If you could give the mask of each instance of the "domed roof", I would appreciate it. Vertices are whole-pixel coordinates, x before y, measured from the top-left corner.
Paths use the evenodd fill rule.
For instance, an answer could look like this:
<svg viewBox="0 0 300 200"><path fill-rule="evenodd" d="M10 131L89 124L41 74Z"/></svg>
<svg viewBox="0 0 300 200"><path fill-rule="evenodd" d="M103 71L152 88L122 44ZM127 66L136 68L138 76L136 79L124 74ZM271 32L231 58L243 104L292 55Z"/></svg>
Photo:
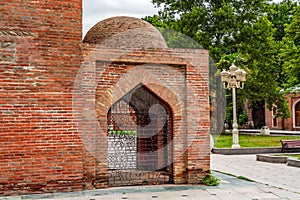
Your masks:
<svg viewBox="0 0 300 200"><path fill-rule="evenodd" d="M98 44L105 47L110 48L167 48L166 42L160 32L153 26L149 23L138 18L130 17L113 17L101 21L92 27L87 33L83 41L85 43L94 44Z"/></svg>

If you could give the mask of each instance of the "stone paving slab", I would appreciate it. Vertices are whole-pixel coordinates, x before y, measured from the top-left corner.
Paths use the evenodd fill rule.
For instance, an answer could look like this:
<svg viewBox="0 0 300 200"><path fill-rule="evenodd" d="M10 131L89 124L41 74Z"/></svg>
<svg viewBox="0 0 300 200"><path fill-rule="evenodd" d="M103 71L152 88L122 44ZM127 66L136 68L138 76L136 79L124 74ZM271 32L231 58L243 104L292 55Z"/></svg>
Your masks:
<svg viewBox="0 0 300 200"><path fill-rule="evenodd" d="M294 199L297 200L295 199L300 199L300 194L298 193L291 192L283 189L267 186L264 186L260 187L260 188L267 193L270 193L277 194L277 195L282 197L282 199L292 199L290 200Z"/></svg>
<svg viewBox="0 0 300 200"><path fill-rule="evenodd" d="M152 186L130 187L125 187L104 189L71 193L58 193L34 195L25 195L17 197L0 197L0 200L21 200L25 199L48 200L188 200L254 200L260 200L271 199L275 200L284 199L299 200L299 195L289 191L279 192L274 188L264 185L239 179L235 177L220 173L214 171L214 175L222 181L219 186L212 187L196 185L172 185Z"/></svg>
<svg viewBox="0 0 300 200"><path fill-rule="evenodd" d="M221 181L220 186L211 187L200 185L170 185L150 186L128 187L111 188L98 190L86 191L71 193L60 193L33 195L26 195L14 197L0 197L0 200L22 200L26 199L39 200L123 200L208 200L281 200L285 199L290 200L300 200L300 173L299 168L294 168L280 164L267 163L256 161L255 155L249 155L229 156L212 154L212 169L226 173L213 172ZM236 176L242 176L259 182L252 182L237 178ZM227 174L233 174L233 176Z"/></svg>
<svg viewBox="0 0 300 200"><path fill-rule="evenodd" d="M242 176L250 179L260 183L294 192L300 194L300 168L289 166L285 164L275 163L271 163L256 161L256 155L229 155L211 154L211 166L213 170L224 172L237 176Z"/></svg>

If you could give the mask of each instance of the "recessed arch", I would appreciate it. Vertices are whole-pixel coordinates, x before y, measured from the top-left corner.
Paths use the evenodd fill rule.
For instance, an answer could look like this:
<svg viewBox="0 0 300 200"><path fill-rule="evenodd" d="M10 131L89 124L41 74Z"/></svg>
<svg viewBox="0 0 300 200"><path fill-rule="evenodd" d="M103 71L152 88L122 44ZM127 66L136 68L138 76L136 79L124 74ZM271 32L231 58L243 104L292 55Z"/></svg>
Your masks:
<svg viewBox="0 0 300 200"><path fill-rule="evenodd" d="M277 115L277 107L275 106L273 106L272 111L272 126L273 128L277 128L278 126L278 119L276 115Z"/></svg>
<svg viewBox="0 0 300 200"><path fill-rule="evenodd" d="M294 103L293 108L293 128L300 128L300 99L299 99Z"/></svg>
<svg viewBox="0 0 300 200"><path fill-rule="evenodd" d="M158 96L168 105L172 108L173 115L177 123L176 127L180 128L182 124L183 115L184 105L183 99L179 97L179 95L174 93L174 90L167 85L160 82L158 78L142 66L141 66L129 71L128 71L126 75L110 88L105 91L98 88L96 89L102 92L100 96L96 90L96 112L98 116L99 123L103 130L106 130L107 127L106 114L109 110L111 106L120 100L124 96L132 90L142 85L154 94Z"/></svg>
<svg viewBox="0 0 300 200"><path fill-rule="evenodd" d="M173 160L172 156L173 148L173 119L171 107L154 93L145 86L141 84L132 90L111 106L107 114L108 154L108 160L109 186L135 185L139 185L147 183L171 183L173 176Z"/></svg>

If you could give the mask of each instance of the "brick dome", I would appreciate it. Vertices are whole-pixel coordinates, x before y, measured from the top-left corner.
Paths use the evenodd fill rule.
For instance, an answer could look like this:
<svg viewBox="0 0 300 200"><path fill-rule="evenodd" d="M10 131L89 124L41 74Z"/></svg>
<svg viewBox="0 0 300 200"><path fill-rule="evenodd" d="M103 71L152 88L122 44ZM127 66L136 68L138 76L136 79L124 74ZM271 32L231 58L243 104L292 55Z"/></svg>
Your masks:
<svg viewBox="0 0 300 200"><path fill-rule="evenodd" d="M160 32L153 26L149 23L138 18L130 17L113 17L101 21L92 27L87 33L83 41L85 43L94 44L98 44L105 47L110 48L167 48L166 42Z"/></svg>

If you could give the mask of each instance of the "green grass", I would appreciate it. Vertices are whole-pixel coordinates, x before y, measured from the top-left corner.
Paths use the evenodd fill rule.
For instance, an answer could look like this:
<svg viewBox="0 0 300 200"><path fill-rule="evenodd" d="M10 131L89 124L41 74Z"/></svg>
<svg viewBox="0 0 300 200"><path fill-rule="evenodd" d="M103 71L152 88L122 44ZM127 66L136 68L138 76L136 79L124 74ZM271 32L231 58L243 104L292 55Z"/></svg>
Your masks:
<svg viewBox="0 0 300 200"><path fill-rule="evenodd" d="M300 154L287 154L286 156L298 158L296 159L300 160Z"/></svg>
<svg viewBox="0 0 300 200"><path fill-rule="evenodd" d="M300 159L300 154L296 154L298 155L290 155L294 157L296 157L299 161Z"/></svg>
<svg viewBox="0 0 300 200"><path fill-rule="evenodd" d="M285 139L300 139L300 136L277 136L253 135L239 135L239 143L241 147L281 147L281 145L280 140ZM230 134L223 134L221 135L213 135L216 149L217 148L230 148L232 145L232 135Z"/></svg>
<svg viewBox="0 0 300 200"><path fill-rule="evenodd" d="M274 156L285 156L297 158L299 161L300 159L300 154L277 154Z"/></svg>
<svg viewBox="0 0 300 200"><path fill-rule="evenodd" d="M242 176L237 176L238 180L239 179L245 180L250 182L254 182L254 181L246 177Z"/></svg>
<svg viewBox="0 0 300 200"><path fill-rule="evenodd" d="M132 131L118 130L109 130L109 133L112 134L127 135L137 135L137 131Z"/></svg>

